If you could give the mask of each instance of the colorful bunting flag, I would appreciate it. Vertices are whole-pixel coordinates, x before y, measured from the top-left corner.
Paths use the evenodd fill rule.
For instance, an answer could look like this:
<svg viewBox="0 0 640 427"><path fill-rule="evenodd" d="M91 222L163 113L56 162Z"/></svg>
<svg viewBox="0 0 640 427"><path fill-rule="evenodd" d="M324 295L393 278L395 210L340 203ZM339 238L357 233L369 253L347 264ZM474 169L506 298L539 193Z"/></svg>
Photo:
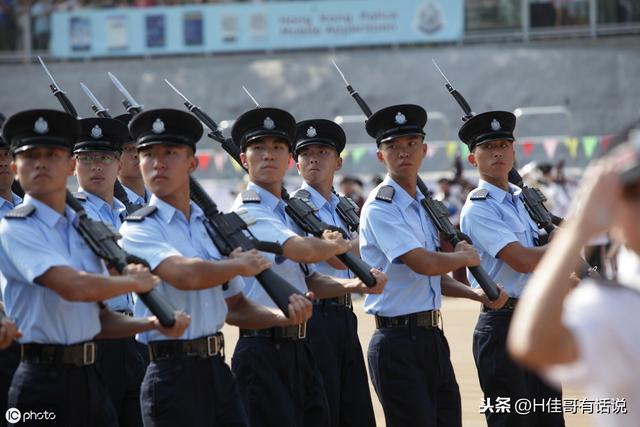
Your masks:
<svg viewBox="0 0 640 427"><path fill-rule="evenodd" d="M543 146L549 160L553 160L559 141L555 138L545 138L543 141Z"/></svg>
<svg viewBox="0 0 640 427"><path fill-rule="evenodd" d="M461 142L460 145L460 153L463 158L466 158L470 152L469 149L468 145L465 144Z"/></svg>
<svg viewBox="0 0 640 427"><path fill-rule="evenodd" d="M358 164L362 158L367 152L367 148L365 147L356 147L358 148L354 148L351 155L352 155L352 159L355 164Z"/></svg>
<svg viewBox="0 0 640 427"><path fill-rule="evenodd" d="M202 153L204 154L198 154L198 169L202 171L206 171L209 167L209 166L211 159L211 155Z"/></svg>
<svg viewBox="0 0 640 427"><path fill-rule="evenodd" d="M565 145L566 145L570 155L573 158L575 158L577 154L577 150L579 142L577 138L566 138L565 141Z"/></svg>
<svg viewBox="0 0 640 427"><path fill-rule="evenodd" d="M452 158L454 158L458 151L458 144L454 141L448 141L446 144L447 157L451 159Z"/></svg>
<svg viewBox="0 0 640 427"><path fill-rule="evenodd" d="M533 152L534 146L533 142L529 140L528 140L526 141L525 141L521 144L522 148L523 151L526 157L530 157Z"/></svg>
<svg viewBox="0 0 640 427"><path fill-rule="evenodd" d="M599 142L597 137L593 136L589 136L582 139L583 147L584 152L587 159L591 159L596 148Z"/></svg>
<svg viewBox="0 0 640 427"><path fill-rule="evenodd" d="M216 153L214 157L214 162L216 170L216 171L220 172L223 170L226 157L226 153Z"/></svg>

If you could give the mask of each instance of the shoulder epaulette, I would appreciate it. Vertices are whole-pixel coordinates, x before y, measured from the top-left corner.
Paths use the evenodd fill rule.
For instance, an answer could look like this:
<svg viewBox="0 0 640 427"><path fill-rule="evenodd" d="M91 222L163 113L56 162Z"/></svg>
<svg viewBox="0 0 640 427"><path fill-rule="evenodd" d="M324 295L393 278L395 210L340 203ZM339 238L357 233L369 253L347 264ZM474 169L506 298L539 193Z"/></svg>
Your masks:
<svg viewBox="0 0 640 427"><path fill-rule="evenodd" d="M395 193L395 189L391 186L390 185L386 185L379 188L375 198L378 200L380 200L384 201L391 204Z"/></svg>
<svg viewBox="0 0 640 427"><path fill-rule="evenodd" d="M473 190L470 194L470 200L474 201L483 200L481 201L486 200L490 192L486 189L482 188L483 189L479 189Z"/></svg>
<svg viewBox="0 0 640 427"><path fill-rule="evenodd" d="M308 191L304 189L300 189L292 196L294 197L302 199L309 200L311 199L311 193Z"/></svg>
<svg viewBox="0 0 640 427"><path fill-rule="evenodd" d="M246 190L241 193L241 198L244 204L245 203L260 203L261 199L258 193L254 190Z"/></svg>
<svg viewBox="0 0 640 427"><path fill-rule="evenodd" d="M154 214L157 210L157 206L153 205L154 206L146 206L139 209L131 214L127 215L124 219L124 221L141 222L147 217Z"/></svg>
<svg viewBox="0 0 640 427"><path fill-rule="evenodd" d="M81 192L73 192L72 194L75 199L80 201L85 202L88 200L88 196L85 193Z"/></svg>
<svg viewBox="0 0 640 427"><path fill-rule="evenodd" d="M24 219L31 215L37 208L33 205L26 204L28 205L22 205L17 207L6 213L4 217L8 219Z"/></svg>

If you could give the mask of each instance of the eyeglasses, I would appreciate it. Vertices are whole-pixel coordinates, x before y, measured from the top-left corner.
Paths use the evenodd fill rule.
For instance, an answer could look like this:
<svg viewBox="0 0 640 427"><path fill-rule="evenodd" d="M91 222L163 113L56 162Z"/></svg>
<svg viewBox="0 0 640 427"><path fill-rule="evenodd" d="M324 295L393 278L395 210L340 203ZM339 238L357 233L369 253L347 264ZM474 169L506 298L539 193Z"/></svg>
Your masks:
<svg viewBox="0 0 640 427"><path fill-rule="evenodd" d="M117 160L116 156L109 154L97 154L93 155L85 154L76 155L76 159L82 164L86 164L99 163L106 165L112 164Z"/></svg>

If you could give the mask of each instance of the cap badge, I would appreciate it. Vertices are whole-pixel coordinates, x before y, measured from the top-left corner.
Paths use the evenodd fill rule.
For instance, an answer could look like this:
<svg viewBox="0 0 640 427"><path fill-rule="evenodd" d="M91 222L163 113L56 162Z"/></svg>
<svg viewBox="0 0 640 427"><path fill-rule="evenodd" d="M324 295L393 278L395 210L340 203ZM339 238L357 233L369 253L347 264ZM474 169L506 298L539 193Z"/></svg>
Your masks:
<svg viewBox="0 0 640 427"><path fill-rule="evenodd" d="M156 118L152 125L152 131L156 134L160 134L164 132L166 130L164 122L159 118Z"/></svg>
<svg viewBox="0 0 640 427"><path fill-rule="evenodd" d="M49 128L48 123L43 117L39 117L34 124L34 129L33 129L36 133L41 135L45 134L49 132Z"/></svg>
<svg viewBox="0 0 640 427"><path fill-rule="evenodd" d="M395 117L395 123L398 125L402 125L406 123L407 121L405 115L400 112L398 112Z"/></svg>
<svg viewBox="0 0 640 427"><path fill-rule="evenodd" d="M270 117L266 117L263 122L263 127L268 130L273 130L275 127L275 123Z"/></svg>
<svg viewBox="0 0 640 427"><path fill-rule="evenodd" d="M95 125L91 130L91 137L95 139L98 139L102 137L103 135L103 133L101 127L97 125Z"/></svg>
<svg viewBox="0 0 640 427"><path fill-rule="evenodd" d="M307 130L306 135L308 136L306 137L312 138L316 136L317 136L317 132L315 128L312 126L310 126Z"/></svg>
<svg viewBox="0 0 640 427"><path fill-rule="evenodd" d="M491 123L490 125L492 130L494 131L498 131L501 129L501 125L499 121L498 121L494 118Z"/></svg>

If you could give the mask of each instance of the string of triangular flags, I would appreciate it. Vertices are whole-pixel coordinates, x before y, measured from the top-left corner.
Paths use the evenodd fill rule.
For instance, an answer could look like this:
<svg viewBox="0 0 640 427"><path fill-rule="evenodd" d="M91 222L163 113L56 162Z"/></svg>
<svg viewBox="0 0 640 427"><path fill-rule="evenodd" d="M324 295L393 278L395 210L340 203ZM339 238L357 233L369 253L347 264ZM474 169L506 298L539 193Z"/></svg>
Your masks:
<svg viewBox="0 0 640 427"><path fill-rule="evenodd" d="M525 159L532 156L534 152L542 150L551 161L553 159L559 147L565 147L566 151L571 158L577 157L580 150L586 159L590 159L598 152L603 153L607 152L613 135L603 136L565 137L533 137L519 138L515 146L517 157ZM241 172L242 168L224 152L203 151L198 153L199 165L199 171L207 171L213 166L218 173L230 167L237 172ZM459 154L464 158L469 153L468 146L458 141L428 141L427 158L432 158L443 150L448 159L452 159ZM358 164L371 155L375 158L376 148L374 144L355 144L345 148L341 154L344 161L348 161ZM292 160L288 167L292 169L295 165Z"/></svg>

